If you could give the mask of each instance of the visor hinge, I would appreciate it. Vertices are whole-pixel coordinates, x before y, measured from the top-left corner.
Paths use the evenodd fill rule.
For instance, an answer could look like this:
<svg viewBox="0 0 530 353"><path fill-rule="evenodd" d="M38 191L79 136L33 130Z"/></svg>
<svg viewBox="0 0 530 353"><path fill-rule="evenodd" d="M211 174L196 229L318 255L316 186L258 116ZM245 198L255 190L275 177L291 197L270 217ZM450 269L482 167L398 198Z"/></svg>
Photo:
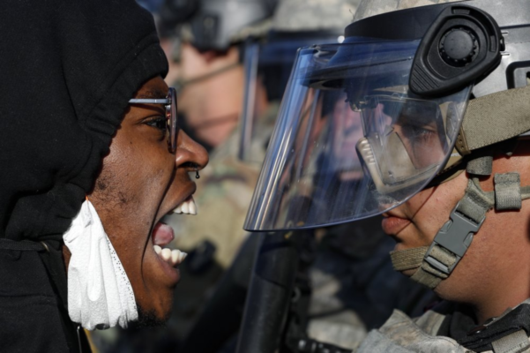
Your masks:
<svg viewBox="0 0 530 353"><path fill-rule="evenodd" d="M425 255L424 260L437 270L447 275L449 275L465 253L470 245L474 235L480 228L485 219L485 214L478 224L459 212L458 213L459 202L450 214L450 220L444 224L444 225L437 234L433 242ZM455 262L448 266L437 259L436 257L432 256L433 248L437 245L448 251L456 256Z"/></svg>

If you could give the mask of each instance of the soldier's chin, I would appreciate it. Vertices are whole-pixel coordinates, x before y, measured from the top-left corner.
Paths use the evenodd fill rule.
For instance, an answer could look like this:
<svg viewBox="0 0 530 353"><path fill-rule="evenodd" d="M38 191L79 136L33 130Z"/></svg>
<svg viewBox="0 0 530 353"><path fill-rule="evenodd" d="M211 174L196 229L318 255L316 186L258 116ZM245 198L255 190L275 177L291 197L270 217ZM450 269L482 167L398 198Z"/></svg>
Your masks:
<svg viewBox="0 0 530 353"><path fill-rule="evenodd" d="M156 315L155 311L151 310L151 311L144 310L137 302L138 314L138 321L132 322L130 326L133 328L156 327L164 326L167 321L168 321L170 316L170 311L164 317L160 317Z"/></svg>

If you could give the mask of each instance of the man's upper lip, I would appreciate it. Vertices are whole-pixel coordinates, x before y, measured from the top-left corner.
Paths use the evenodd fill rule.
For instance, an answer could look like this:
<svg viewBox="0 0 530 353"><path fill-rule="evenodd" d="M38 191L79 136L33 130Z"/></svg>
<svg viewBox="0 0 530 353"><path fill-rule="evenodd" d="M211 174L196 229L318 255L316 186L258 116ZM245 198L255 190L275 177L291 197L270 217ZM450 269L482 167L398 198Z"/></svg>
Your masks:
<svg viewBox="0 0 530 353"><path fill-rule="evenodd" d="M190 182L188 186L185 188L185 192L183 192L183 196L179 197L177 202L172 205L164 214L166 214L170 212L180 205L181 204L187 199L194 194L197 188L195 182Z"/></svg>

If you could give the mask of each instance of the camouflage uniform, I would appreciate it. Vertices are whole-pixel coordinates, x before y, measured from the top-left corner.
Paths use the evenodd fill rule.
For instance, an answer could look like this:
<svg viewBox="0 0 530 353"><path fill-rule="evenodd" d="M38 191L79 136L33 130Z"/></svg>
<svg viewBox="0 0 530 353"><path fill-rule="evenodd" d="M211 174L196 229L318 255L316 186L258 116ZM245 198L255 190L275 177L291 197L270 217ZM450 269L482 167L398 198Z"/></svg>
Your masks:
<svg viewBox="0 0 530 353"><path fill-rule="evenodd" d="M527 321L527 314L522 314L529 309L523 307L530 304L530 299L527 299L517 307L507 310L499 317L490 320L478 327L469 313L470 309L464 305L447 302L443 302L417 319L413 319L397 309L383 326L377 330L372 330L355 353L394 353L425 352L444 353L448 352L461 353L469 353L477 351L484 353L503 353L530 352L530 340L517 317ZM470 346L474 349L466 348L457 341L465 341L466 346ZM481 334L489 331L489 335ZM450 335L455 338L448 337Z"/></svg>
<svg viewBox="0 0 530 353"><path fill-rule="evenodd" d="M446 317L431 310L415 321L397 309L386 323L380 329L371 331L367 338L355 352L358 353L396 353L419 352L448 353L446 352L463 353L473 352L460 345L453 339L443 336L435 336L444 319Z"/></svg>

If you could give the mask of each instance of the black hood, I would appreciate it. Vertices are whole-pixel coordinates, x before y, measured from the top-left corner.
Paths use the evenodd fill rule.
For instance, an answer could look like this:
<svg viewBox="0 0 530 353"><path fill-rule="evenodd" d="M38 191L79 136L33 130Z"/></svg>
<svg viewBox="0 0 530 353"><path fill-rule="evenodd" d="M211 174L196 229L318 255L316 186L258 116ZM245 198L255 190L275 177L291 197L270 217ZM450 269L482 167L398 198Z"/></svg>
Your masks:
<svg viewBox="0 0 530 353"><path fill-rule="evenodd" d="M160 47L151 14L131 0L51 0L41 1L19 0L3 0L0 15L0 196L0 236L15 240L28 239L35 240L60 239L79 210L85 196L92 188L113 136L122 119L129 100L145 81L158 75L164 77L167 71L167 61Z"/></svg>

